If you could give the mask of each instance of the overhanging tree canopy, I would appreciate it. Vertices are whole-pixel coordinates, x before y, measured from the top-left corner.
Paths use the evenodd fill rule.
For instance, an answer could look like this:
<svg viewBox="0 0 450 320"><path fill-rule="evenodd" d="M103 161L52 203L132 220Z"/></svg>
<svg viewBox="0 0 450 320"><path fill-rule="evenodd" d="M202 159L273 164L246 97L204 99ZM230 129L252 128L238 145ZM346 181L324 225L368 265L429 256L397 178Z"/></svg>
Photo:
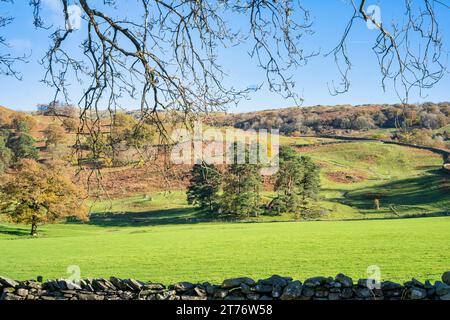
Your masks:
<svg viewBox="0 0 450 320"><path fill-rule="evenodd" d="M42 62L45 69L44 81L55 89L54 101L68 99L68 87L75 82L82 87L83 94L77 102L80 107L80 130L100 141L105 131L101 126L99 108L107 106L112 119L121 107L120 96L130 95L139 102L140 108L135 127L149 122L155 125L164 137L166 132L159 110L174 111L187 122L197 113L223 109L245 97L248 92L257 88L236 88L225 84L226 75L219 60L228 47L245 44L250 50L250 56L265 73L264 83L273 91L300 102L292 76L297 68L320 53L307 50L308 37L314 30L312 14L320 16L320 12L309 12L305 1L284 0L278 1L244 0L227 1L167 0L141 0L132 2L109 0L97 1L79 0L75 1L61 0L61 15L65 22L62 26L49 26L41 16L42 0L30 0L36 27L51 29L52 44ZM368 43L378 59L383 87L391 80L402 102L406 102L412 89L429 89L442 78L446 70L446 57L440 32L438 10L449 10L448 0L403 1L399 14L405 18L389 24L378 20L365 0L351 0L341 5L349 7L349 15L341 19L349 20L341 39L328 54L334 55L341 78L329 86L332 94L346 92L350 88L349 71L352 66L347 44L351 39L351 32L359 25L368 23L379 33L374 43ZM10 52L0 53L0 72L19 76L13 69L14 63L25 57L12 57ZM78 31L71 21L70 8L75 5L81 10L82 28ZM75 31L84 34L80 52L74 52L73 42ZM132 5L138 12L132 15L125 14L120 9ZM9 24L14 17L0 17L0 27ZM93 144L92 151L94 157L100 157ZM0 37L0 44L7 44L7 39ZM14 0L0 0L3 5ZM81 148L82 142L78 140L77 145Z"/></svg>

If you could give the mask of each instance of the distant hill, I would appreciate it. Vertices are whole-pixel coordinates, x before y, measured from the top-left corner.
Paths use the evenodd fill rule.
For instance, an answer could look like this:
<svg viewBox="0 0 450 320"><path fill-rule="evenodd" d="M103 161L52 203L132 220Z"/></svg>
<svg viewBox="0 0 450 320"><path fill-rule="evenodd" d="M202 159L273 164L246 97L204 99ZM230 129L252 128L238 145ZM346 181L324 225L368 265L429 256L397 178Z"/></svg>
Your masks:
<svg viewBox="0 0 450 320"><path fill-rule="evenodd" d="M18 113L20 112L11 109L4 106L0 105L0 114L5 114L9 115L17 113Z"/></svg>
<svg viewBox="0 0 450 320"><path fill-rule="evenodd" d="M213 119L214 124L220 126L224 125L244 129L262 129L279 128L281 133L289 135L312 133L329 133L334 130L365 130L381 128L397 128L401 127L435 129L443 128L450 123L450 101L440 103L431 103L402 105L398 104L390 105L360 105L354 106L348 105L301 107L294 107L237 114L218 114Z"/></svg>

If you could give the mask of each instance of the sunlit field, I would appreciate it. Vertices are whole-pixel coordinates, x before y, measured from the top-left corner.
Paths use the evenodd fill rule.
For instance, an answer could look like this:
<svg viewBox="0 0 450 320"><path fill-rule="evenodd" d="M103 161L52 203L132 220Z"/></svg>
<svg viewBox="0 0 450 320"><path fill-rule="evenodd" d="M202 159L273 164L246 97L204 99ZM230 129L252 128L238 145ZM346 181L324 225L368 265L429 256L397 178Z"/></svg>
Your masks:
<svg viewBox="0 0 450 320"><path fill-rule="evenodd" d="M28 279L41 275L45 278L57 278L67 276L66 270L69 265L79 265L83 277L132 277L144 280L171 282L184 280L220 282L223 278L245 275L257 278L278 274L290 276L301 279L317 275L333 275L343 272L355 278L367 276L366 271L370 265L379 265L383 279L399 281L415 278L437 280L450 264L450 217L368 221L276 223L257 223L198 224L143 227L128 225L109 226L93 225L58 225L42 227L42 236L36 239L27 238L28 229L2 224L0 245L2 257L0 261L0 273L19 279Z"/></svg>

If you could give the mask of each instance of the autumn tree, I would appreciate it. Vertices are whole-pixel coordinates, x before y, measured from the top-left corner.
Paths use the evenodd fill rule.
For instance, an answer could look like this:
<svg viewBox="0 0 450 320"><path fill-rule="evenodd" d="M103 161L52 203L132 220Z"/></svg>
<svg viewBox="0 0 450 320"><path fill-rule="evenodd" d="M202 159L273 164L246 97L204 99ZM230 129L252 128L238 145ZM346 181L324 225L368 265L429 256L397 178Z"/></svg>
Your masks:
<svg viewBox="0 0 450 320"><path fill-rule="evenodd" d="M358 116L354 119L353 124L354 128L358 130L364 130L371 129L375 127L375 125L370 117L362 115Z"/></svg>
<svg viewBox="0 0 450 320"><path fill-rule="evenodd" d="M118 113L114 115L113 119L111 124L113 128L111 134L111 138L113 141L113 143L118 143L125 140L129 133L132 129L136 121L132 116L122 112L123 113Z"/></svg>
<svg viewBox="0 0 450 320"><path fill-rule="evenodd" d="M187 200L189 204L197 205L203 209L207 208L210 212L213 211L218 202L219 198L218 192L219 192L221 184L221 175L217 168L212 164L203 163L201 164L195 164L192 169L189 184L187 191Z"/></svg>
<svg viewBox="0 0 450 320"><path fill-rule="evenodd" d="M33 129L36 125L36 121L32 116L22 113L17 113L12 116L11 123L11 129L16 131L18 132L22 132L29 133L31 129Z"/></svg>
<svg viewBox="0 0 450 320"><path fill-rule="evenodd" d="M151 144L154 136L155 132L154 128L149 124L145 122L140 123L131 115L124 113L117 113L114 117L111 124L113 128L111 132L110 137L113 145L116 144L123 143L130 147L138 148L146 144Z"/></svg>
<svg viewBox="0 0 450 320"><path fill-rule="evenodd" d="M153 126L143 122L140 126L134 127L127 131L125 137L125 141L128 146L133 147L139 150L146 147L153 145L153 141L156 135L156 130Z"/></svg>
<svg viewBox="0 0 450 320"><path fill-rule="evenodd" d="M32 160L31 159L21 160L18 166L17 173L13 174L0 188L0 208L2 213L6 215L7 219L15 223L31 224L31 236L36 236L38 225L58 222L68 217L75 217L81 220L88 220L88 214L87 206L83 202L83 192L64 175L59 169L43 166Z"/></svg>
<svg viewBox="0 0 450 320"><path fill-rule="evenodd" d="M431 129L422 129L416 128L406 132L397 132L393 134L393 138L400 140L398 141L424 146L428 146L440 148L445 148L445 144L443 140L441 140L437 134L436 137Z"/></svg>
<svg viewBox="0 0 450 320"><path fill-rule="evenodd" d="M109 135L105 134L100 134L98 135L87 135L85 142L86 148L88 151L87 157L91 163L95 164L100 167L105 167L103 166L109 167L113 165L114 155L114 151L113 147L110 143Z"/></svg>
<svg viewBox="0 0 450 320"><path fill-rule="evenodd" d="M76 132L78 128L78 125L79 121L78 121L73 118L66 118L62 120L62 125L67 132L72 133L72 132Z"/></svg>
<svg viewBox="0 0 450 320"><path fill-rule="evenodd" d="M157 129L146 121L140 122L131 115L123 112L119 113L115 114L108 126L112 127L111 131L107 131L92 139L88 138L90 142L87 147L91 150L92 158L95 159L104 158L101 153L108 154L111 163L117 165L123 164L124 160L122 156L127 153L123 152L131 149L139 154L140 160L144 161L147 160L148 152L152 145L153 147ZM91 144L96 141L97 145ZM91 147L95 145L95 149ZM102 153L97 152L102 150Z"/></svg>
<svg viewBox="0 0 450 320"><path fill-rule="evenodd" d="M45 129L44 133L46 140L46 144L47 148L52 145L56 147L56 146L64 140L65 134L64 130L62 126L58 124L52 123L53 124L49 124L47 128Z"/></svg>

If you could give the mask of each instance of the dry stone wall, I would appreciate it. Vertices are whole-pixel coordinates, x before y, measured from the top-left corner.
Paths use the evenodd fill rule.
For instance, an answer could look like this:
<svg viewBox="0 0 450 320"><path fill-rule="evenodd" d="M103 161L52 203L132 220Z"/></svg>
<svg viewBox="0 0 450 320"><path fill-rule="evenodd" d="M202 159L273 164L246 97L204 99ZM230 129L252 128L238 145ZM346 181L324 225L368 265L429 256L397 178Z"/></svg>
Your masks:
<svg viewBox="0 0 450 320"><path fill-rule="evenodd" d="M66 280L52 280L42 283L34 280L24 281L17 281L0 276L0 300L450 300L450 271L442 274L442 281L437 281L433 284L429 281L421 282L415 279L402 284L389 281L378 283L365 279L354 280L343 274L339 274L335 277L315 277L307 279L303 282L291 278L274 275L269 278L256 281L247 277L228 279L224 280L222 284L180 282L172 285L166 285L159 283L143 282L132 279L121 279L114 277L107 279L88 279L82 280L77 283Z"/></svg>

